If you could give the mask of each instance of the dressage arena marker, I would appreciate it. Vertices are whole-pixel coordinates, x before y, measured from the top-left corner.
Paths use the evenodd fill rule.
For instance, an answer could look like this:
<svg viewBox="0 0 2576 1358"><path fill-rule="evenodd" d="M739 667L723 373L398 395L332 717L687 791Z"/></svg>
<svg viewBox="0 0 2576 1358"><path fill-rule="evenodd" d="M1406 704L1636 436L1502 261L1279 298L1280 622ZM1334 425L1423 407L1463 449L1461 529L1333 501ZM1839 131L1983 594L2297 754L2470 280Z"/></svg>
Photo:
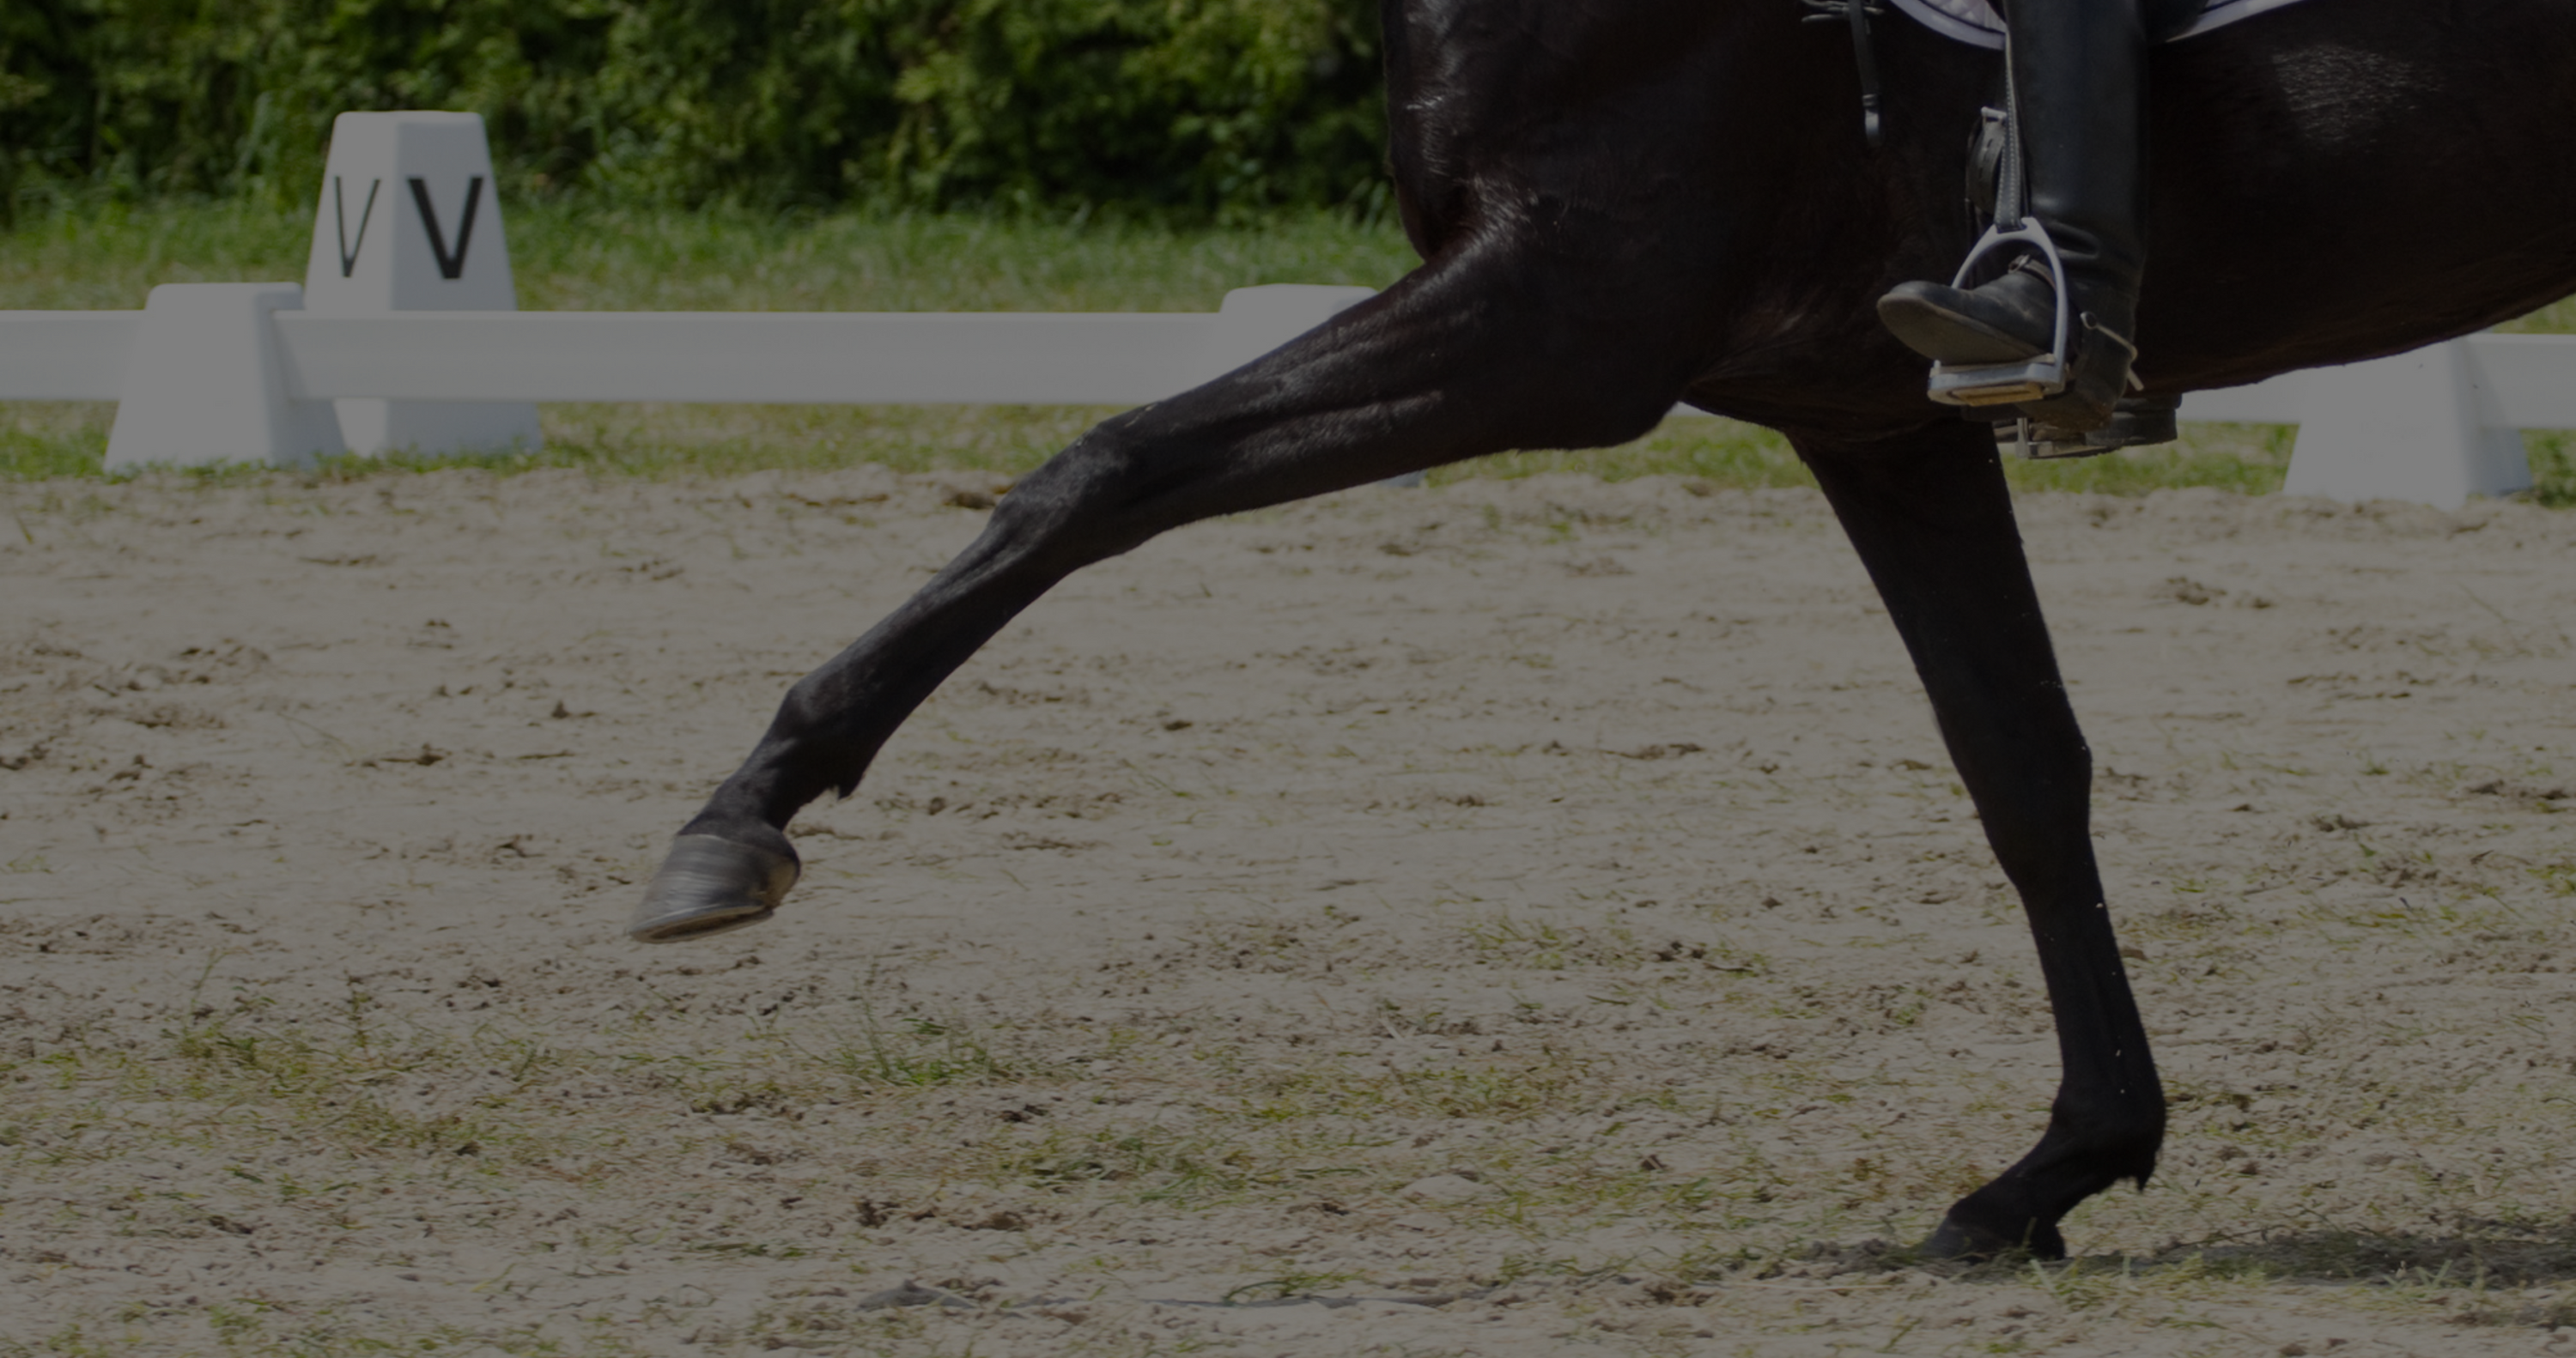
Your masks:
<svg viewBox="0 0 2576 1358"><path fill-rule="evenodd" d="M2190 394L2184 401L2193 418L2300 425L2282 492L2357 502L2382 498L2456 509L2472 496L2505 494L2533 484L2519 430L2576 426L2576 338L2478 334L2374 361L2288 373L2255 386Z"/></svg>
<svg viewBox="0 0 2576 1358"><path fill-rule="evenodd" d="M336 120L305 282L156 286L143 312L0 311L0 400L117 400L119 407L105 465L309 464L316 456L401 448L429 454L539 446L534 402L913 403L1134 405L1169 397L1264 354L1373 293L1365 288L1284 285L1233 290L1217 313L519 313L482 120L472 113L345 113ZM2477 334L2371 362L2287 374L2250 386L2188 395L2190 419L2300 425L2284 492L2345 500L2396 499L2449 507L2531 485L2518 430L2576 427L2576 337Z"/></svg>
<svg viewBox="0 0 2576 1358"><path fill-rule="evenodd" d="M313 316L369 316L428 311L514 312L519 308L483 120L472 113L406 111L341 114L335 119L303 289L305 313ZM347 397L334 402L346 450L362 454L409 448L447 452L535 449L541 445L537 409L529 402L486 403Z"/></svg>

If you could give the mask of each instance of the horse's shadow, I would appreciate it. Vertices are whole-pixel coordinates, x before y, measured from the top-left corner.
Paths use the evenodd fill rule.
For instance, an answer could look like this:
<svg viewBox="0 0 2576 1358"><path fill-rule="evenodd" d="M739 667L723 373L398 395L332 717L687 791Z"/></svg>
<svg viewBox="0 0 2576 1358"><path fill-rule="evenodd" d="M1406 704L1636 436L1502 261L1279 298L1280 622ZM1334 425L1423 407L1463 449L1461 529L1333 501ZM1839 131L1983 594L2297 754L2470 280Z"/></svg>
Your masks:
<svg viewBox="0 0 2576 1358"><path fill-rule="evenodd" d="M2255 1240L2219 1240L2177 1245L2143 1255L2102 1254L2052 1261L2010 1256L1976 1262L1929 1260L1880 1238L1848 1243L1818 1241L1797 1255L1686 1282L1652 1282L1653 1269L1616 1271L1616 1282L1644 1286L1648 1297L1675 1304L1698 1304L1736 1285L1790 1285L1830 1292L1885 1286L1894 1274L1930 1272L1954 1284L2028 1285L2037 1280L2054 1289L2092 1279L2123 1277L2147 1282L2181 1279L2467 1291L2468 1296L2432 1298L2461 1308L2450 1319L2462 1325L2551 1328L2576 1324L2576 1300L2515 1296L2518 1291L2576 1280L2576 1220L2545 1227L2470 1217L2449 1235L2330 1229L2274 1233ZM1221 1297L1149 1297L1152 1304L1193 1309L1258 1310L1309 1307L1337 1309L1372 1303L1435 1307L1493 1297L1513 1285L1504 1281L1430 1294L1338 1295L1301 1291L1282 1279L1248 1285ZM911 1282L860 1300L860 1309L920 1306L979 1309L989 1303ZM1015 1313L1082 1304L1079 1298L1035 1298L1006 1304ZM1285 1294L1249 1298L1244 1293L1271 1287Z"/></svg>
<svg viewBox="0 0 2576 1358"><path fill-rule="evenodd" d="M2261 1274L2286 1281L2533 1287L2576 1280L2576 1220L2548 1225L2471 1218L2449 1233L2376 1232L2334 1228L2273 1234L2256 1240L2177 1246L2137 1260L2137 1266L2160 1269L2197 1268ZM2563 1308L2576 1315L2576 1302Z"/></svg>
<svg viewBox="0 0 2576 1358"><path fill-rule="evenodd" d="M2453 1232L2433 1233L2326 1228L2266 1233L2257 1238L2178 1243L2150 1253L2081 1255L2058 1262L2009 1257L1973 1263L1923 1260L1909 1251L1877 1241L1813 1247L1810 1268L1785 1270L1817 1278L1926 1269L1962 1283L2028 1282L2035 1267L2060 1278L2121 1274L2145 1279L2178 1275L2297 1284L2518 1290L2576 1282L2576 1219L2544 1225L2489 1218L2462 1218ZM2552 1326L2576 1324L2576 1300L2520 1302L2506 1296L2475 1300L2463 1322Z"/></svg>

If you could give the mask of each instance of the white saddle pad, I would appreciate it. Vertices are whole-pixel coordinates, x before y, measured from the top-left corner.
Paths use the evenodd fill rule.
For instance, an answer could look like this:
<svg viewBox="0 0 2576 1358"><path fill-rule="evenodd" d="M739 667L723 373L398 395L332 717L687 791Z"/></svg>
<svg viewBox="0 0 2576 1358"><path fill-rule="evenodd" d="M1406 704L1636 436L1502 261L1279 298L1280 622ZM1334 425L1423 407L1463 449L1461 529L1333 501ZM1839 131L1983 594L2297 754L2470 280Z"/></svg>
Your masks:
<svg viewBox="0 0 2576 1358"><path fill-rule="evenodd" d="M2004 46L2005 25L1998 11L1986 0L1893 0L1900 10L1940 34L1981 47L1998 50ZM2198 21L2170 40L2185 39L2295 2L2299 0L2205 0Z"/></svg>

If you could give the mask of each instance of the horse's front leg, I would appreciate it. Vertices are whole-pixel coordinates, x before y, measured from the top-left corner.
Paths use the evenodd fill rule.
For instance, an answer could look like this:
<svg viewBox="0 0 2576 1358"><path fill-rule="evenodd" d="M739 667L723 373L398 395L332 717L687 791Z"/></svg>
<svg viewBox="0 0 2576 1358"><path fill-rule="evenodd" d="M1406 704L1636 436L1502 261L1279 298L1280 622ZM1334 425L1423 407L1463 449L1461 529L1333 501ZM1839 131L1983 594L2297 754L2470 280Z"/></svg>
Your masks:
<svg viewBox="0 0 2576 1358"><path fill-rule="evenodd" d="M2114 937L2089 837L2090 756L2066 696L2015 525L1996 449L1982 425L1945 421L1882 444L1795 439L1876 583L1927 687L1941 731L2003 868L2021 896L2037 946L2059 1038L2063 1074L2047 1130L2036 1148L1990 1183L1958 1202L1923 1248L1942 1256L1983 1256L2019 1249L2052 1259L2065 1253L2058 1223L2078 1202L2126 1177L2143 1185L2155 1166L2166 1120L2162 1091Z"/></svg>
<svg viewBox="0 0 2576 1358"><path fill-rule="evenodd" d="M1395 287L1265 358L1201 388L1106 421L1027 477L1000 502L983 534L905 604L791 689L757 748L682 831L628 932L647 942L696 937L766 918L796 879L797 861L783 829L799 808L829 789L847 795L902 720L1011 618L1070 573L1187 522L1292 500L1515 446L1591 446L1619 442L1650 429L1686 382L1691 325L1671 270L1630 256L1628 272L1607 274L1504 238L1464 241ZM1641 353L1639 336L1652 335L1662 350Z"/></svg>

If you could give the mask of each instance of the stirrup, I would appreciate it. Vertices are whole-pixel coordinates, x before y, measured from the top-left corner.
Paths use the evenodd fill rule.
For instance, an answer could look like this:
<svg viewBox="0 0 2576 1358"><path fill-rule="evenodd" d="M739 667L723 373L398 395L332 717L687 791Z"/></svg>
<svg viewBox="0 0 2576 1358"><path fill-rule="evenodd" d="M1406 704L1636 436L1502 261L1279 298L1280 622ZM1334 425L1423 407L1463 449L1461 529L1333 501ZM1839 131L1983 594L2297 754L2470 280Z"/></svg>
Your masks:
<svg viewBox="0 0 2576 1358"><path fill-rule="evenodd" d="M1937 403L1973 407L2020 404L2059 395L2068 387L2070 290L2063 261L2055 244L2038 218L2025 216L2015 228L2007 229L2000 223L1990 226L1960 266L1950 286L1963 289L1976 263L2004 245L2023 241L2035 245L2047 261L2056 298L2053 343L2048 355L1998 364L1956 366L1936 361L1932 367L1927 395Z"/></svg>
<svg viewBox="0 0 2576 1358"><path fill-rule="evenodd" d="M2098 428L2078 431L2036 420L2026 415L1992 422L1995 440L2002 449L2015 450L2026 460L2062 460L2100 456L2125 448L2170 443L2177 440L2178 395L2124 397L2117 400L2111 420Z"/></svg>

